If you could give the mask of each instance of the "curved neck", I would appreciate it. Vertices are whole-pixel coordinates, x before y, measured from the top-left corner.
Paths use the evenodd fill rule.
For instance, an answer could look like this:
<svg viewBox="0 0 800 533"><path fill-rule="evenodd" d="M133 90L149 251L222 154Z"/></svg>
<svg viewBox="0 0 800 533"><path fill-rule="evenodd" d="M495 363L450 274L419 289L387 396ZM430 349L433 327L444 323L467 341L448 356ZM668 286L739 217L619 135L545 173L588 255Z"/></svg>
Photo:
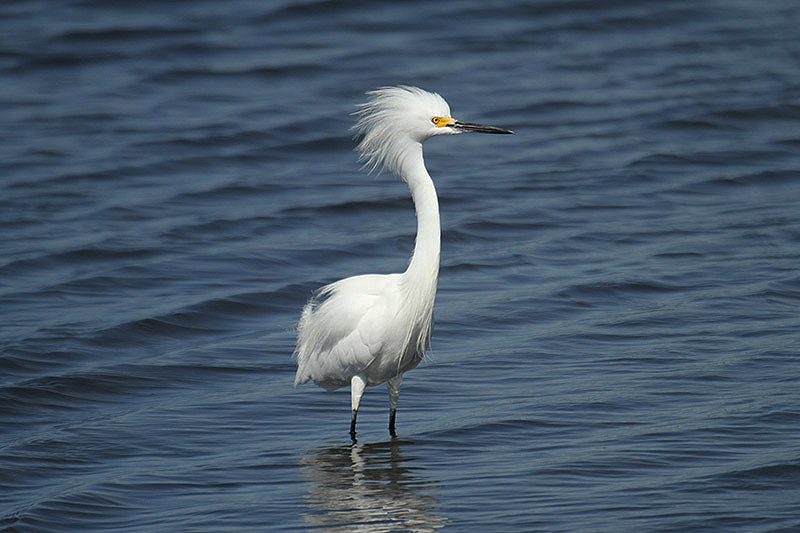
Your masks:
<svg viewBox="0 0 800 533"><path fill-rule="evenodd" d="M434 292L438 277L441 239L441 233L438 200L434 184L424 165L421 143L415 143L408 147L408 157L402 166L400 174L408 184L416 211L417 223L417 233L414 251L404 276L418 286L427 282L432 282Z"/></svg>

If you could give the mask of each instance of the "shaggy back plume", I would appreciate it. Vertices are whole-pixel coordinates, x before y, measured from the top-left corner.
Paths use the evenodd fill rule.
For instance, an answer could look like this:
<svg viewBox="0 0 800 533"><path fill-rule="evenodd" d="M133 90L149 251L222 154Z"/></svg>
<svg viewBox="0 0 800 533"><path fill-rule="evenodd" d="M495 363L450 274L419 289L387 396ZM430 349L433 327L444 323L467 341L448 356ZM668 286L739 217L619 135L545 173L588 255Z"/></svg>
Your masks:
<svg viewBox="0 0 800 533"><path fill-rule="evenodd" d="M400 165L409 148L424 141L438 132L431 122L433 116L450 117L449 105L440 95L409 86L384 87L367 92L368 101L360 105L358 110L354 114L359 118L353 129L363 136L356 149L360 154L359 160L370 172L385 169L400 175Z"/></svg>

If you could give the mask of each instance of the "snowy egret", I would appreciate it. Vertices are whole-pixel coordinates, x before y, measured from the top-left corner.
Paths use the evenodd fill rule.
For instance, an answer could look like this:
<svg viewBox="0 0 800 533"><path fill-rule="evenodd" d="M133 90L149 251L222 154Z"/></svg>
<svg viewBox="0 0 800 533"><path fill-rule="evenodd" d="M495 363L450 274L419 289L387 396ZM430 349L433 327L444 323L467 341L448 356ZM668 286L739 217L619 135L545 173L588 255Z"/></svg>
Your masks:
<svg viewBox="0 0 800 533"><path fill-rule="evenodd" d="M395 438L395 417L403 373L417 366L429 344L432 329L433 307L438 278L440 251L440 222L437 196L433 182L424 165L422 143L433 136L466 132L510 134L511 130L458 121L451 117L449 106L441 96L410 86L382 87L367 93L368 99L356 113L358 120L354 127L363 137L356 149L369 170L385 169L398 174L409 186L417 217L417 234L413 254L405 272L385 275L367 274L347 278L322 287L305 305L298 326L297 344L294 355L297 360L295 386L311 381L328 390L351 385L351 439L355 441L358 408L365 387L387 383L390 405L389 432Z"/></svg>

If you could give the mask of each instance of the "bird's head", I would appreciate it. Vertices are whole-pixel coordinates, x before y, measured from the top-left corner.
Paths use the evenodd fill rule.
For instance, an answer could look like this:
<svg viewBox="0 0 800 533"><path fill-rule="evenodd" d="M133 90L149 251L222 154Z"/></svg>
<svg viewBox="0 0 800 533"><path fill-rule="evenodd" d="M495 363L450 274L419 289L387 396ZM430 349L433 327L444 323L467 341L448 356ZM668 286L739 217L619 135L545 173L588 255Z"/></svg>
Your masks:
<svg viewBox="0 0 800 533"><path fill-rule="evenodd" d="M506 129L459 121L451 117L449 105L440 95L409 86L382 87L368 93L368 101L360 106L356 113L358 120L353 129L363 136L356 150L361 154L360 158L370 170L385 168L398 173L410 146L415 146L436 135L472 132L510 134L514 132Z"/></svg>

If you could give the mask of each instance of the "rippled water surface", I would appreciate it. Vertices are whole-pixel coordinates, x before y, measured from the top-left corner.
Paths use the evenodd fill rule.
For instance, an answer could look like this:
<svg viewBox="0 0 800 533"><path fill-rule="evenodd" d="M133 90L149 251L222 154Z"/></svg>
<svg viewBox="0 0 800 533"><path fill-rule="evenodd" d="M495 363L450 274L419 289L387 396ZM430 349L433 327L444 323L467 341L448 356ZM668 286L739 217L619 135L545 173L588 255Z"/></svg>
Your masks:
<svg viewBox="0 0 800 533"><path fill-rule="evenodd" d="M11 1L0 4L0 524L9 531L710 531L797 531L800 526L800 12L795 1L743 2L320 2L239 0L230 2ZM413 247L415 221L407 187L394 176L359 173L350 132L353 110L370 88L401 82L441 92L458 118L513 128L517 135L439 137L426 144L426 161L440 194L444 246L430 359L406 375L398 415L398 440L388 440L386 388L369 389L362 402L357 445L348 440L349 392L292 386L294 329L301 307L316 287L351 274L401 272Z"/></svg>

